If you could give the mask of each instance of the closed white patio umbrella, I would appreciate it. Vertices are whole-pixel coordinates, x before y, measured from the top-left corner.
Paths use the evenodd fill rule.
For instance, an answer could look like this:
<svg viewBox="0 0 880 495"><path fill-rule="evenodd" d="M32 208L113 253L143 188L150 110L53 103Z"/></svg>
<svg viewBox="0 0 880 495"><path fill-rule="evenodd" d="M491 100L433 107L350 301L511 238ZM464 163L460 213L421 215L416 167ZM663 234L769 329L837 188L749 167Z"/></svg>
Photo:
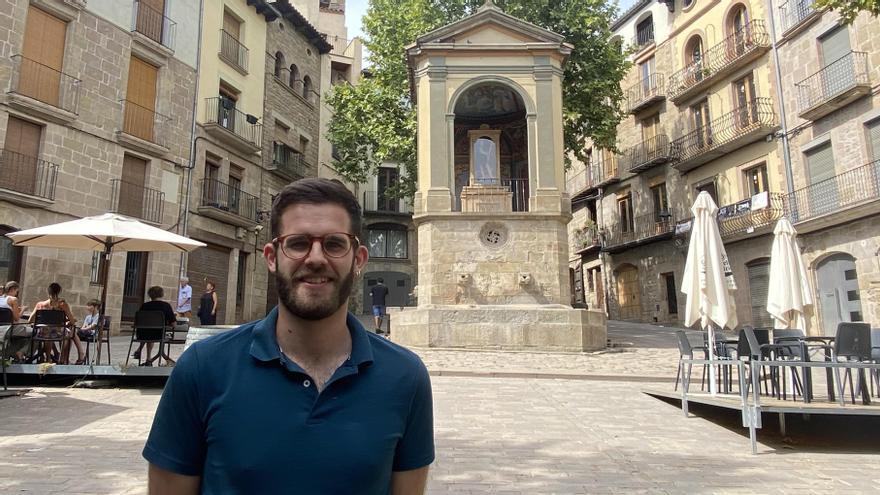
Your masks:
<svg viewBox="0 0 880 495"><path fill-rule="evenodd" d="M783 217L778 221L774 231L774 238L771 253L767 310L774 319L774 328L783 329L788 328L799 329L808 334L808 320L806 316L813 304L813 299L805 266L799 250L796 238L797 233L787 218Z"/></svg>
<svg viewBox="0 0 880 495"><path fill-rule="evenodd" d="M713 324L721 328L734 328L737 324L736 312L733 293L736 288L729 262L721 238L716 217L718 209L708 192L701 191L691 209L694 217L681 291L686 295L685 325L690 326L699 321L701 329L708 329L708 334L710 359L715 359L715 337ZM710 390L713 395L717 392L714 366L710 366Z"/></svg>
<svg viewBox="0 0 880 495"><path fill-rule="evenodd" d="M32 247L69 248L104 252L104 260L108 260L112 251L189 252L206 244L143 223L131 218L111 213L104 214L6 234L12 240L15 246ZM105 315L107 279L109 270L103 270L100 314ZM97 350L97 363L101 356L101 345ZM104 336L100 334L99 341Z"/></svg>

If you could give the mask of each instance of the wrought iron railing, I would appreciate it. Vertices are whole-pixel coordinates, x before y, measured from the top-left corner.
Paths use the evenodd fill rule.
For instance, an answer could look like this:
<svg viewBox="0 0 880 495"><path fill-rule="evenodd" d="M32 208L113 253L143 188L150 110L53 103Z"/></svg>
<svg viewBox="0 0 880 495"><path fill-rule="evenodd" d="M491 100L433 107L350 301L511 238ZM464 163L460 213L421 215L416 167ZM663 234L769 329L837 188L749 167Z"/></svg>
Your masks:
<svg viewBox="0 0 880 495"><path fill-rule="evenodd" d="M512 193L512 211L517 212L524 212L528 211L529 201L529 180L526 178L511 178L507 179L502 179L501 184L509 189Z"/></svg>
<svg viewBox="0 0 880 495"><path fill-rule="evenodd" d="M663 97L665 88L664 83L664 74L655 72L644 78L626 90L627 111L631 112L640 107L649 100Z"/></svg>
<svg viewBox="0 0 880 495"><path fill-rule="evenodd" d="M321 0L319 2L319 6L321 9L325 9L340 12L345 12L345 1Z"/></svg>
<svg viewBox="0 0 880 495"><path fill-rule="evenodd" d="M137 32L158 43L170 49L173 49L176 35L176 23L159 11L139 0L135 0L134 5L133 24L132 31Z"/></svg>
<svg viewBox="0 0 880 495"><path fill-rule="evenodd" d="M220 56L228 62L244 71L248 71L248 65L249 51L234 35L222 29L220 31Z"/></svg>
<svg viewBox="0 0 880 495"><path fill-rule="evenodd" d="M759 49L769 47L769 37L765 28L763 20L754 19L726 38L703 53L698 60L693 61L669 77L667 94L670 99L674 99L682 95L702 82L709 79Z"/></svg>
<svg viewBox="0 0 880 495"><path fill-rule="evenodd" d="M599 229L595 226L584 228L576 229L573 236L574 246L573 245L575 251L579 251L591 247L600 245Z"/></svg>
<svg viewBox="0 0 880 495"><path fill-rule="evenodd" d="M391 197L386 197L383 192L371 190L365 190L363 194L362 208L366 212L399 213L412 213L412 208L409 201Z"/></svg>
<svg viewBox="0 0 880 495"><path fill-rule="evenodd" d="M164 192L139 184L123 181L119 179L111 179L112 194L110 211L116 213L141 219L158 224L162 222L165 201Z"/></svg>
<svg viewBox="0 0 880 495"><path fill-rule="evenodd" d="M816 13L815 4L815 0L788 0L779 6L782 31L784 35L796 27Z"/></svg>
<svg viewBox="0 0 880 495"><path fill-rule="evenodd" d="M2 149L0 153L0 188L26 195L50 200L54 200L59 165L41 159L21 154L10 150Z"/></svg>
<svg viewBox="0 0 880 495"><path fill-rule="evenodd" d="M840 94L852 89L858 85L869 85L867 52L851 52L830 63L815 73L795 85L798 92L798 100L799 108L802 113L809 109L827 102Z"/></svg>
<svg viewBox="0 0 880 495"><path fill-rule="evenodd" d="M277 142L273 144L273 159L272 163L275 169L283 173L293 179L305 178L307 165L303 154L281 143Z"/></svg>
<svg viewBox="0 0 880 495"><path fill-rule="evenodd" d="M217 97L206 99L206 111L205 122L211 124L217 124L241 138L257 147L261 146L262 130L262 125L255 116L241 112L228 99Z"/></svg>
<svg viewBox="0 0 880 495"><path fill-rule="evenodd" d="M351 55L346 55L346 51L352 42L352 40L337 36L328 36L326 39L327 42L332 45L331 54L336 55L345 56L349 56Z"/></svg>
<svg viewBox="0 0 880 495"><path fill-rule="evenodd" d="M773 227L778 220L784 216L786 195L782 193L765 192L735 203L720 207L717 214L719 227L722 237L730 237L743 234L749 234L759 229L767 227Z"/></svg>
<svg viewBox="0 0 880 495"><path fill-rule="evenodd" d="M573 196L591 187L592 187L593 171L594 167L587 165L576 171L569 169L571 170L566 171L566 190Z"/></svg>
<svg viewBox="0 0 880 495"><path fill-rule="evenodd" d="M799 222L823 215L857 206L864 203L880 199L880 160L876 160L792 192L788 200L788 209L793 222Z"/></svg>
<svg viewBox="0 0 880 495"><path fill-rule="evenodd" d="M592 176L592 186L597 187L613 182L619 181L620 177L618 163L618 154L601 151L594 155L591 162Z"/></svg>
<svg viewBox="0 0 880 495"><path fill-rule="evenodd" d="M700 125L692 131L674 140L671 144L672 151L678 162L683 165L711 151L728 144L759 129L776 125L776 117L770 98L757 98L737 107L707 124Z"/></svg>
<svg viewBox="0 0 880 495"><path fill-rule="evenodd" d="M654 166L674 160L675 156L673 152L674 147L670 145L668 137L664 134L659 134L623 151L620 161L622 167L626 169L631 173L637 173Z"/></svg>
<svg viewBox="0 0 880 495"><path fill-rule="evenodd" d="M201 180L201 191L200 206L207 207L211 207L228 212L252 221L258 223L259 198L243 191L239 187L228 184L215 179L206 179Z"/></svg>
<svg viewBox="0 0 880 495"><path fill-rule="evenodd" d="M130 135L162 146L167 148L167 135L169 126L171 121L170 117L158 113L148 108L139 105L129 100L124 100L125 106L123 126L123 132Z"/></svg>
<svg viewBox="0 0 880 495"><path fill-rule="evenodd" d="M13 73L11 85L11 92L32 98L60 109L76 114L78 109L78 104L81 84L81 80L65 73L36 61L26 58L21 55L13 55Z"/></svg>
<svg viewBox="0 0 880 495"><path fill-rule="evenodd" d="M654 212L647 214L633 217L631 224L619 221L612 225L611 228L606 230L605 239L605 248L611 248L633 243L645 241L660 236L664 236L673 232L675 221L671 213L665 211L663 212Z"/></svg>

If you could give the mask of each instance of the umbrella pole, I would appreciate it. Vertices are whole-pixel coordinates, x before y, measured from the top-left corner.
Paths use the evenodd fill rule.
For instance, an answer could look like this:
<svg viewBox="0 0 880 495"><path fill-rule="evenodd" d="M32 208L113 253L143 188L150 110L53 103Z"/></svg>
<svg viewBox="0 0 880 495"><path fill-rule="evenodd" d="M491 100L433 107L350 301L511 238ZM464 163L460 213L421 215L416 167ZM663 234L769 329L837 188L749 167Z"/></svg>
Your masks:
<svg viewBox="0 0 880 495"><path fill-rule="evenodd" d="M110 268L109 264L111 251L112 247L108 242L103 253L103 271L101 285L100 316L101 321L103 322L106 315L106 307L107 285L109 277L109 272ZM101 344L103 341L103 337L105 330L104 325L100 324L98 327L98 333L96 345L97 346L95 363L100 365L101 353Z"/></svg>
<svg viewBox="0 0 880 495"><path fill-rule="evenodd" d="M711 395L716 395L717 393L716 374L714 361L715 359L715 340L714 325L710 322L708 330L709 334L708 343L710 363L709 367L710 389Z"/></svg>

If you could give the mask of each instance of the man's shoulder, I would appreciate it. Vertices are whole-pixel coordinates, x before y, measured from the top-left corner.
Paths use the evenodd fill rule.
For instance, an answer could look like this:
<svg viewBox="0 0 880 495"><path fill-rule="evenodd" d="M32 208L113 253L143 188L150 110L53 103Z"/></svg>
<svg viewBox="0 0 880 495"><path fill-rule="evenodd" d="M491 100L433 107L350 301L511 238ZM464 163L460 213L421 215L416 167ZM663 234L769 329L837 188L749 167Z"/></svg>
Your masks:
<svg viewBox="0 0 880 495"><path fill-rule="evenodd" d="M393 368L403 373L418 373L427 372L427 369L420 357L415 353L407 348L393 342L384 337L375 334L371 332L366 332L369 338L374 352L374 359L378 360L385 366Z"/></svg>
<svg viewBox="0 0 880 495"><path fill-rule="evenodd" d="M233 354L233 351L245 346L249 347L252 340L254 327L260 320L246 323L232 329L211 336L193 343L191 347L195 348L201 357L212 357Z"/></svg>

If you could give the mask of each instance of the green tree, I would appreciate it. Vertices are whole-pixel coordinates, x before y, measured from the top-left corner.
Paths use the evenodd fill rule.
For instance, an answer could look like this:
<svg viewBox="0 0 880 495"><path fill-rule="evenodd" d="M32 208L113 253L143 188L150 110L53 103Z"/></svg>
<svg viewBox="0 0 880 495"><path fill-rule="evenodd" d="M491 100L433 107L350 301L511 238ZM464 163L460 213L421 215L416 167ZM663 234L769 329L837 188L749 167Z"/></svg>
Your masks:
<svg viewBox="0 0 880 495"><path fill-rule="evenodd" d="M828 8L837 11L840 15L844 23L851 24L855 18L861 11L865 11L876 17L880 14L880 0L816 0L816 8Z"/></svg>
<svg viewBox="0 0 880 495"><path fill-rule="evenodd" d="M484 0L372 0L363 21L365 44L370 53L371 75L356 86L338 85L326 97L335 113L328 127L328 137L337 150L336 168L343 177L354 182L365 182L384 161L404 164L407 179L391 194L403 197L411 196L415 189L416 169L416 115L410 95L405 48L423 34L475 12ZM588 139L602 147L615 148L616 127L622 117L619 104L623 98L619 83L628 68L628 63L609 27L617 8L605 0L496 0L496 5L509 14L560 34L575 47L565 66L563 93L564 144L567 161L571 156L585 162Z"/></svg>

